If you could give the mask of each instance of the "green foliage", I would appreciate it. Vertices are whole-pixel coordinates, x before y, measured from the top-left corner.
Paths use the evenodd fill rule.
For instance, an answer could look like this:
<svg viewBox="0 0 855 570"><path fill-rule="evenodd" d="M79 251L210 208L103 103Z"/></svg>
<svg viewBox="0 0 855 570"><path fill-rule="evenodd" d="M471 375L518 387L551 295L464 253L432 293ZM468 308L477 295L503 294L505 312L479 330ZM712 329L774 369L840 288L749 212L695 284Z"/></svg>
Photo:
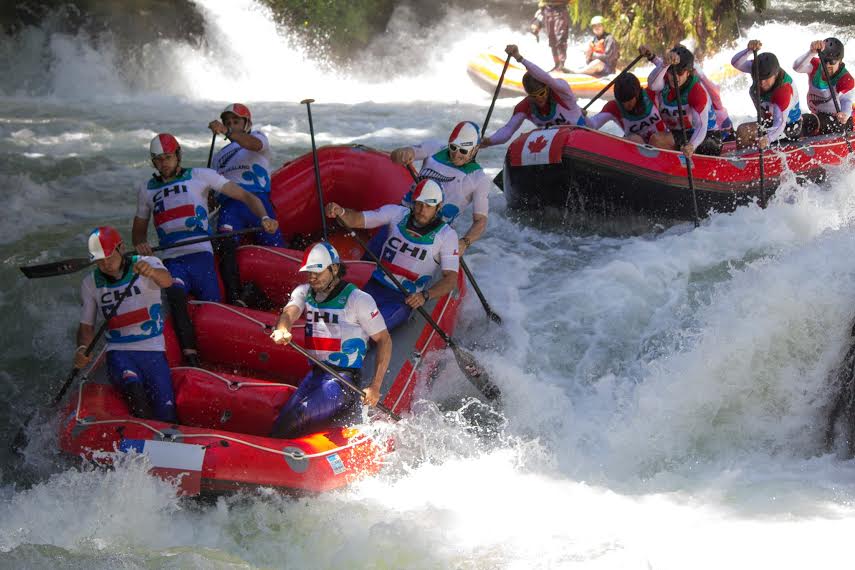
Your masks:
<svg viewBox="0 0 855 570"><path fill-rule="evenodd" d="M397 0L263 0L289 28L302 34L310 44L335 56L345 56L358 49L366 46L375 35L384 31Z"/></svg>
<svg viewBox="0 0 855 570"><path fill-rule="evenodd" d="M723 44L739 36L737 19L749 6L749 0L577 0L571 4L570 11L571 19L578 28L585 29L592 16L599 14L606 18L606 29L612 33L622 46L621 55L624 62L635 58L637 46L645 45L657 53L662 53L665 49L686 38L693 38L696 44L696 55L702 55L716 50ZM750 0L750 5L759 12L767 7L768 0Z"/></svg>

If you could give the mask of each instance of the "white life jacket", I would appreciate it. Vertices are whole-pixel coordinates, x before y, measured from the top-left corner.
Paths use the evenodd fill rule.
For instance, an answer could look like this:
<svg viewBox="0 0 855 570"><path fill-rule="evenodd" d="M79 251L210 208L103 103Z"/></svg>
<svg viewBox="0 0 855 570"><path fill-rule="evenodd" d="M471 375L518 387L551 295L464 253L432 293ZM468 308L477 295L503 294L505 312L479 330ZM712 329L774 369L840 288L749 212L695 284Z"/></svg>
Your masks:
<svg viewBox="0 0 855 570"><path fill-rule="evenodd" d="M267 137L259 131L253 131L249 134L262 142L262 150L257 152L246 149L235 142L231 142L217 153L212 161L212 168L229 180L234 182L248 192L257 193L269 193L271 188L270 177L270 152Z"/></svg>
<svg viewBox="0 0 855 570"><path fill-rule="evenodd" d="M425 229L425 233L420 236L415 236L407 228L407 224L412 214L408 212L395 224L389 224L389 234L381 250L380 261L401 283L406 291L411 294L428 288L440 264L440 238L444 232L454 231L444 222L438 219ZM388 287L397 291L397 287L380 268L376 268L371 276Z"/></svg>
<svg viewBox="0 0 855 570"><path fill-rule="evenodd" d="M309 288L306 298L305 315L306 319L305 332L305 348L316 358L330 365L341 368L361 369L368 346L369 336L355 319L353 307L348 306L352 297L360 294L367 295L352 284L342 281L331 294L330 297L320 302L315 299L313 291Z"/></svg>
<svg viewBox="0 0 855 570"><path fill-rule="evenodd" d="M482 168L477 162L472 161L461 166L452 164L447 147L425 159L419 174L420 179L429 178L439 183L443 190L444 198L443 207L440 214L444 222L450 223L473 201L474 195L478 187L478 183L469 177L486 176L483 172ZM402 204L408 207L412 206L412 190L402 199Z"/></svg>

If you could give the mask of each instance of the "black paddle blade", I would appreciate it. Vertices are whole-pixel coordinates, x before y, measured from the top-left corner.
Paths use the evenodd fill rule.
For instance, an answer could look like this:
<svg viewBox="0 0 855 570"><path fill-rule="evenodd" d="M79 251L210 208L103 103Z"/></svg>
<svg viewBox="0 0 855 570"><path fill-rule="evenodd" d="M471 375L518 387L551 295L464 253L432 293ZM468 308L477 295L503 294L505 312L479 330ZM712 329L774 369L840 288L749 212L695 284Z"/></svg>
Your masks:
<svg viewBox="0 0 855 570"><path fill-rule="evenodd" d="M501 391L490 379L486 372L477 361L472 354L453 343L451 347L458 364L461 370L470 382L490 401L497 401L501 396Z"/></svg>
<svg viewBox="0 0 855 570"><path fill-rule="evenodd" d="M64 275L74 273L89 267L93 263L87 258L73 258L39 265L23 266L19 268L28 279L33 279Z"/></svg>
<svg viewBox="0 0 855 570"><path fill-rule="evenodd" d="M493 183L498 187L501 192L504 192L504 171L500 170L498 174L493 178Z"/></svg>

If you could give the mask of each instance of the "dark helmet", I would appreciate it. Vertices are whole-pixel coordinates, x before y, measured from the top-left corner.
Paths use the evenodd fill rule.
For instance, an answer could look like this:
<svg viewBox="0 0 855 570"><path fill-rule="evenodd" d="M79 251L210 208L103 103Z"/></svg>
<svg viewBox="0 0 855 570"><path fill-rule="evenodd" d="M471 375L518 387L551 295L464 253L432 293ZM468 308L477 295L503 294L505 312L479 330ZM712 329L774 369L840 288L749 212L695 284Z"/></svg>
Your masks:
<svg viewBox="0 0 855 570"><path fill-rule="evenodd" d="M760 80L764 80L777 75L780 70L780 66L777 58L773 53L767 52L757 55L757 73Z"/></svg>
<svg viewBox="0 0 855 570"><path fill-rule="evenodd" d="M691 72L694 67L694 56L690 50L681 44L677 44L671 51L677 54L680 59L680 63L674 66L673 66L677 74L687 70Z"/></svg>
<svg viewBox="0 0 855 570"><path fill-rule="evenodd" d="M844 45L839 39L832 37L825 39L825 47L821 53L822 59L825 61L839 61L843 59L844 55Z"/></svg>
<svg viewBox="0 0 855 570"><path fill-rule="evenodd" d="M546 85L534 77L527 71L522 78L522 82L524 89L527 94L531 94L539 91L543 89Z"/></svg>
<svg viewBox="0 0 855 570"><path fill-rule="evenodd" d="M623 103L629 101L638 96L641 90L641 86L639 80L634 74L628 72L620 75L615 82L614 89L614 96L616 100Z"/></svg>

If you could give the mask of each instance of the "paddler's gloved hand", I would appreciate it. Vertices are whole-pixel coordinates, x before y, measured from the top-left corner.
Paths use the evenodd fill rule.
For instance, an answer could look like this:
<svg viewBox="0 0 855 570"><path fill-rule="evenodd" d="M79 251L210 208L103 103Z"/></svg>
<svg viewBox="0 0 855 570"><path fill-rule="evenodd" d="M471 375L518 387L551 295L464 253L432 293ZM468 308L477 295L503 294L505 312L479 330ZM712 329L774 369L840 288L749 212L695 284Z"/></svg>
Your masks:
<svg viewBox="0 0 855 570"><path fill-rule="evenodd" d="M522 62L523 58L519 51L518 46L514 44L510 44L506 46L505 51L507 54L515 58L518 62Z"/></svg>
<svg viewBox="0 0 855 570"><path fill-rule="evenodd" d="M769 141L768 136L764 135L758 139L758 145L760 149L764 149L768 148L769 145Z"/></svg>
<svg viewBox="0 0 855 570"><path fill-rule="evenodd" d="M326 216L329 218L337 218L345 213L345 210L346 209L334 202L331 202L326 205Z"/></svg>
<svg viewBox="0 0 855 570"><path fill-rule="evenodd" d="M823 40L816 40L811 42L810 47L810 51L814 52L818 51L822 51L825 47L825 41Z"/></svg>
<svg viewBox="0 0 855 570"><path fill-rule="evenodd" d="M270 338L277 344L285 345L291 342L292 338L292 334L288 331L284 329L277 328L270 334Z"/></svg>
<svg viewBox="0 0 855 570"><path fill-rule="evenodd" d="M262 227L266 233L273 234L278 228L278 221L268 216L264 216L261 220Z"/></svg>
<svg viewBox="0 0 855 570"><path fill-rule="evenodd" d="M762 47L762 42L759 40L749 40L747 47L749 51L759 51Z"/></svg>
<svg viewBox="0 0 855 570"><path fill-rule="evenodd" d="M223 123L218 120L214 120L209 123L208 128L215 134L226 135L228 132L228 130Z"/></svg>
<svg viewBox="0 0 855 570"><path fill-rule="evenodd" d="M369 406L373 406L377 404L380 398L379 390L378 390L371 385L363 390L363 402Z"/></svg>
<svg viewBox="0 0 855 570"><path fill-rule="evenodd" d="M646 46L643 45L639 47L639 55L640 55L646 58L651 62L655 59L655 54Z"/></svg>
<svg viewBox="0 0 855 570"><path fill-rule="evenodd" d="M409 147L402 147L392 151L390 154L390 158L394 163L406 166L412 163L415 159L415 152L413 148Z"/></svg>
<svg viewBox="0 0 855 570"><path fill-rule="evenodd" d="M73 366L77 369L81 369L85 367L91 360L91 355L88 356L84 354L87 347L88 346L82 345L77 348L74 355Z"/></svg>
<svg viewBox="0 0 855 570"><path fill-rule="evenodd" d="M663 59L667 65L678 65L680 62L680 56L676 53L672 51L668 51L663 58Z"/></svg>
<svg viewBox="0 0 855 570"><path fill-rule="evenodd" d="M150 264L145 261L140 260L134 265L133 270L141 276L149 278L153 275L155 270Z"/></svg>

